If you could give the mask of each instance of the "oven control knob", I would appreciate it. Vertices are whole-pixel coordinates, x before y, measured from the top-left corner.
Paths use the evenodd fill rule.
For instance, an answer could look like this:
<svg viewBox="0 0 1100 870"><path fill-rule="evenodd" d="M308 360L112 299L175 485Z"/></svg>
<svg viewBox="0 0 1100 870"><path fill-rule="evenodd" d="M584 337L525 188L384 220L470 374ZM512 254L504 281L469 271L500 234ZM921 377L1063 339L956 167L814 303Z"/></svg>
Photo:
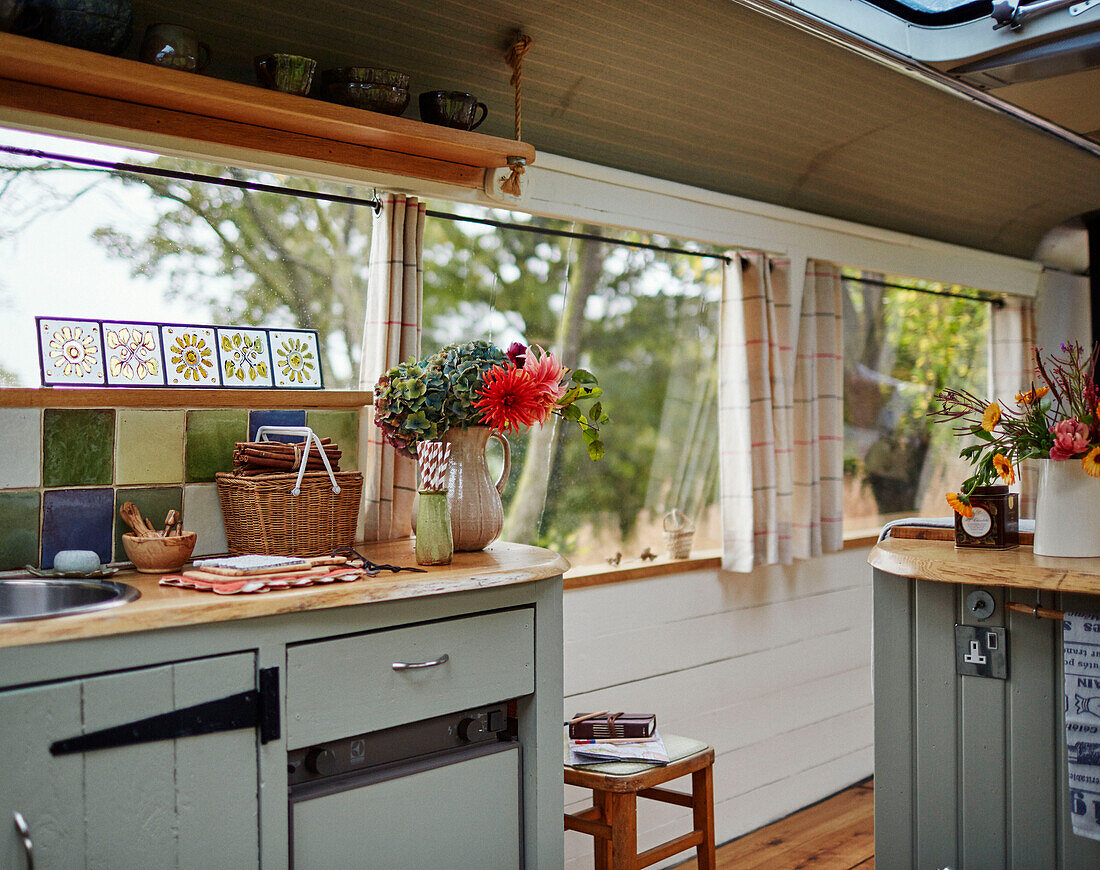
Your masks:
<svg viewBox="0 0 1100 870"><path fill-rule="evenodd" d="M336 756L333 750L328 748L317 748L309 751L306 756L305 763L309 771L315 775L326 776L333 774L336 770Z"/></svg>
<svg viewBox="0 0 1100 870"><path fill-rule="evenodd" d="M460 739L465 742L470 742L481 736L485 731L484 726L480 719L472 717L465 717L458 723L458 734Z"/></svg>

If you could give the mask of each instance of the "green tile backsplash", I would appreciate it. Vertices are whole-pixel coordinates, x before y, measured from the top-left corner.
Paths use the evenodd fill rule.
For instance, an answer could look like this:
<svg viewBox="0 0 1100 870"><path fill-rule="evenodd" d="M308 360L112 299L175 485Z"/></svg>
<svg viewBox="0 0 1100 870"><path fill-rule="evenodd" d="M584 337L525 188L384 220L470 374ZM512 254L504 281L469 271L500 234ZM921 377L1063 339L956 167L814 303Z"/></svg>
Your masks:
<svg viewBox="0 0 1100 870"><path fill-rule="evenodd" d="M44 487L112 485L115 426L115 411L111 409L63 409L45 409L43 420L42 451L42 478Z"/></svg>
<svg viewBox="0 0 1100 870"><path fill-rule="evenodd" d="M115 484L130 485L164 483L178 483L183 480L184 441L187 413L183 410L154 410L120 409L117 416L116 429L117 435Z"/></svg>
<svg viewBox="0 0 1100 870"><path fill-rule="evenodd" d="M306 412L306 424L321 438L330 437L341 449L340 467L342 471L358 471L357 448L359 432L359 412L354 410L346 411L342 410L330 411L312 410Z"/></svg>
<svg viewBox="0 0 1100 870"><path fill-rule="evenodd" d="M29 564L37 565L39 561L40 497L39 491L26 491L10 490L0 492L0 570L14 570Z"/></svg>
<svg viewBox="0 0 1100 870"><path fill-rule="evenodd" d="M117 488L115 492L114 515L114 561L123 561L127 559L122 540L122 533L132 532L130 528L119 516L121 505L126 502L133 502L144 517L149 520L158 531L164 528L164 519L169 510L183 511L183 490L181 486L167 487Z"/></svg>
<svg viewBox="0 0 1100 870"><path fill-rule="evenodd" d="M188 412L186 426L185 467L185 482L190 483L213 482L218 471L231 471L233 450L236 442L246 440L248 431L248 412L241 410L194 410Z"/></svg>
<svg viewBox="0 0 1100 870"><path fill-rule="evenodd" d="M105 561L127 562L121 536L128 529L118 515L121 504L131 500L159 531L169 510L181 510L185 529L198 533L195 556L221 554L228 549L214 475L231 469L234 444L249 437L250 411L242 409L167 409L123 407L98 409L48 408L0 408L0 439L8 443L9 462L0 463L0 571L18 570L26 565L51 566L54 553L62 549L95 549ZM341 470L357 470L359 411L354 409L252 412L252 423L303 421L321 436L330 438L341 447Z"/></svg>

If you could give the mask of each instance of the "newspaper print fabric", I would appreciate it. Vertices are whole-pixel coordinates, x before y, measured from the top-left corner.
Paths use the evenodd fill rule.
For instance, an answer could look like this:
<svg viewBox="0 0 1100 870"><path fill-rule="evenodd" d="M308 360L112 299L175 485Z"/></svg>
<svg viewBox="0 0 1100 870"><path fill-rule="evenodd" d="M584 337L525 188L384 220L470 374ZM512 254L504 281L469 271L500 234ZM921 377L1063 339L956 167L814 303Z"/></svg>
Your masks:
<svg viewBox="0 0 1100 870"><path fill-rule="evenodd" d="M1065 723L1071 820L1074 834L1100 840L1100 616L1067 612L1063 622Z"/></svg>

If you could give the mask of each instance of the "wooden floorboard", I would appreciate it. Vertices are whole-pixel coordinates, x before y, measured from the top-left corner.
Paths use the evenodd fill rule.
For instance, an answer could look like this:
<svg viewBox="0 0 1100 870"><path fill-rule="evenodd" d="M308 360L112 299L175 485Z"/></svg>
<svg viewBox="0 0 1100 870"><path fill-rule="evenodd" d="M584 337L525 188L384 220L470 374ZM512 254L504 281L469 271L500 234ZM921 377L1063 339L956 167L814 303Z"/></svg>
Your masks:
<svg viewBox="0 0 1100 870"><path fill-rule="evenodd" d="M717 857L717 870L801 870L806 867L820 870L874 870L873 804L874 798L873 779L868 779L816 804L719 847ZM695 859L677 866L677 870L697 870Z"/></svg>

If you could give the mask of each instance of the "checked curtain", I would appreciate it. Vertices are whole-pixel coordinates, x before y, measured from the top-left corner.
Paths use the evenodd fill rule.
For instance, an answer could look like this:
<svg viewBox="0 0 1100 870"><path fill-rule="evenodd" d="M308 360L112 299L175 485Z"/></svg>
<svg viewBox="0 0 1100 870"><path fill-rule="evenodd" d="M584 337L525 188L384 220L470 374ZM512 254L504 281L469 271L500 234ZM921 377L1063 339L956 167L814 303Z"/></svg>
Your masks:
<svg viewBox="0 0 1100 870"><path fill-rule="evenodd" d="M369 268L367 308L361 357L359 389L372 389L379 376L402 361L420 357L423 286L423 236L426 206L413 197L390 195L383 198L381 211L374 219ZM381 430L374 425L373 409L368 407L361 413L360 424L361 429L359 467L364 470L364 497L358 540L385 540L411 535L411 513L416 484L415 460L397 454L393 447L383 441Z"/></svg>
<svg viewBox="0 0 1100 870"><path fill-rule="evenodd" d="M833 264L807 259L804 277L792 290L789 260L751 251L736 257L725 269L721 319L719 401L720 459L724 569L745 572L760 564L788 564L842 548L843 372L840 270Z"/></svg>

